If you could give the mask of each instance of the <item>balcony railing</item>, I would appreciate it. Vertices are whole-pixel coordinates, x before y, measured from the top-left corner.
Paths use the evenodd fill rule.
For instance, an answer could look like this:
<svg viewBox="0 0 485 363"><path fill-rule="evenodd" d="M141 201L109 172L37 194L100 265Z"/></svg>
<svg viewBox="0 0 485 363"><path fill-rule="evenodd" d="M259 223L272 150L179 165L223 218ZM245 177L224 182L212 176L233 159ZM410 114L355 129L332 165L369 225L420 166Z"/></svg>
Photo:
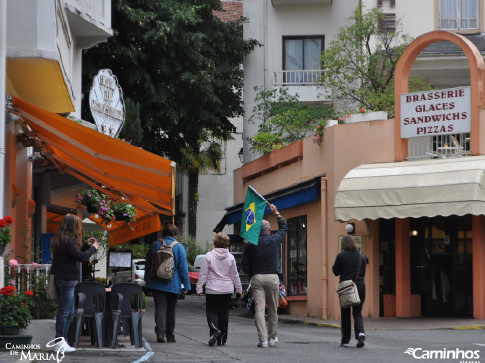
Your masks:
<svg viewBox="0 0 485 363"><path fill-rule="evenodd" d="M408 149L409 160L427 159L434 158L443 158L467 156L471 155L470 134L468 133L461 133L463 134L443 135L411 138L409 138Z"/></svg>
<svg viewBox="0 0 485 363"><path fill-rule="evenodd" d="M323 72L322 70L287 70L285 71L280 71L274 72L273 86L315 86L322 85L321 80Z"/></svg>

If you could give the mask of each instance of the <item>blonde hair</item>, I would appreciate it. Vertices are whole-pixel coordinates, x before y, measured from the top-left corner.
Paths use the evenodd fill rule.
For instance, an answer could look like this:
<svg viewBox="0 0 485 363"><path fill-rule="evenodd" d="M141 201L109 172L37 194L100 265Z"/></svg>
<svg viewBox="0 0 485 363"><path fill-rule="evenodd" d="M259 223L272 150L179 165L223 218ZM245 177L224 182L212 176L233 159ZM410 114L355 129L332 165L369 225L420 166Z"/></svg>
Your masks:
<svg viewBox="0 0 485 363"><path fill-rule="evenodd" d="M78 216L71 214L66 214L63 218L60 224L58 231L52 239L51 244L51 252L58 248L62 246L68 239L73 239L80 248L82 241L82 220Z"/></svg>
<svg viewBox="0 0 485 363"><path fill-rule="evenodd" d="M213 239L214 245L217 248L227 248L229 245L229 237L224 232L220 232L216 234Z"/></svg>

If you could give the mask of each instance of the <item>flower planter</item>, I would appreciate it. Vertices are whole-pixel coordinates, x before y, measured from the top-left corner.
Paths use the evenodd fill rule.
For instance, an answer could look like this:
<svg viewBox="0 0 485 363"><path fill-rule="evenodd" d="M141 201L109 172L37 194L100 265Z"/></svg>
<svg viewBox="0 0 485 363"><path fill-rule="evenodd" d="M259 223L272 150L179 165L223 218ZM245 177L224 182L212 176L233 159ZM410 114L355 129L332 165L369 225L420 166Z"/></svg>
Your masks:
<svg viewBox="0 0 485 363"><path fill-rule="evenodd" d="M45 347L48 342L55 338L55 327L56 319L33 319L25 329L20 329L20 334L25 335L29 335L33 336L32 340L32 344L36 344Z"/></svg>
<svg viewBox="0 0 485 363"><path fill-rule="evenodd" d="M123 213L114 213L115 220L118 221L123 221L125 222L130 220L130 217L128 216L123 215Z"/></svg>
<svg viewBox="0 0 485 363"><path fill-rule="evenodd" d="M375 112L370 112L353 114L349 117L345 117L345 123L352 123L368 121L384 120L388 119L386 111L377 111Z"/></svg>
<svg viewBox="0 0 485 363"><path fill-rule="evenodd" d="M32 336L30 335L0 335L0 351L9 351L8 347L10 347L22 345L30 345L32 340Z"/></svg>
<svg viewBox="0 0 485 363"><path fill-rule="evenodd" d="M18 335L19 333L19 326L15 325L3 325L0 327L0 331L1 335Z"/></svg>

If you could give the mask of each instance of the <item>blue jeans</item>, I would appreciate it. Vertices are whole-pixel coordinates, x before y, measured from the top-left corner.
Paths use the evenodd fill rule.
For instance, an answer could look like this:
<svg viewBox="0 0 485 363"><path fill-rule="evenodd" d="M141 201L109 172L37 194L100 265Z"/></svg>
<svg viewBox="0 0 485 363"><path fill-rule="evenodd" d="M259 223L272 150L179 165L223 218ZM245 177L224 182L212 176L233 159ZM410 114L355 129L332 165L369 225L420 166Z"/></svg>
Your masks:
<svg viewBox="0 0 485 363"><path fill-rule="evenodd" d="M68 332L71 320L74 314L74 294L75 288L77 281L56 280L56 284L60 291L59 297L60 296L58 309L56 319L56 337L64 337L67 343L68 339Z"/></svg>

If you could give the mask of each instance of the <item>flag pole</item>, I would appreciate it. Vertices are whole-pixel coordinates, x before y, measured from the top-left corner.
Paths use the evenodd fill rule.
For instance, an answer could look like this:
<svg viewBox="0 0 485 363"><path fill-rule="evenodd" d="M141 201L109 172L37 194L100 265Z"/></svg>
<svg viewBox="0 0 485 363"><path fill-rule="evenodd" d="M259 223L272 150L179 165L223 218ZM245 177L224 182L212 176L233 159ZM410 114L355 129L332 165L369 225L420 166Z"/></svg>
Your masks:
<svg viewBox="0 0 485 363"><path fill-rule="evenodd" d="M250 185L247 187L254 191L259 197L265 201L267 205L271 208L271 204L259 193L251 186Z"/></svg>

